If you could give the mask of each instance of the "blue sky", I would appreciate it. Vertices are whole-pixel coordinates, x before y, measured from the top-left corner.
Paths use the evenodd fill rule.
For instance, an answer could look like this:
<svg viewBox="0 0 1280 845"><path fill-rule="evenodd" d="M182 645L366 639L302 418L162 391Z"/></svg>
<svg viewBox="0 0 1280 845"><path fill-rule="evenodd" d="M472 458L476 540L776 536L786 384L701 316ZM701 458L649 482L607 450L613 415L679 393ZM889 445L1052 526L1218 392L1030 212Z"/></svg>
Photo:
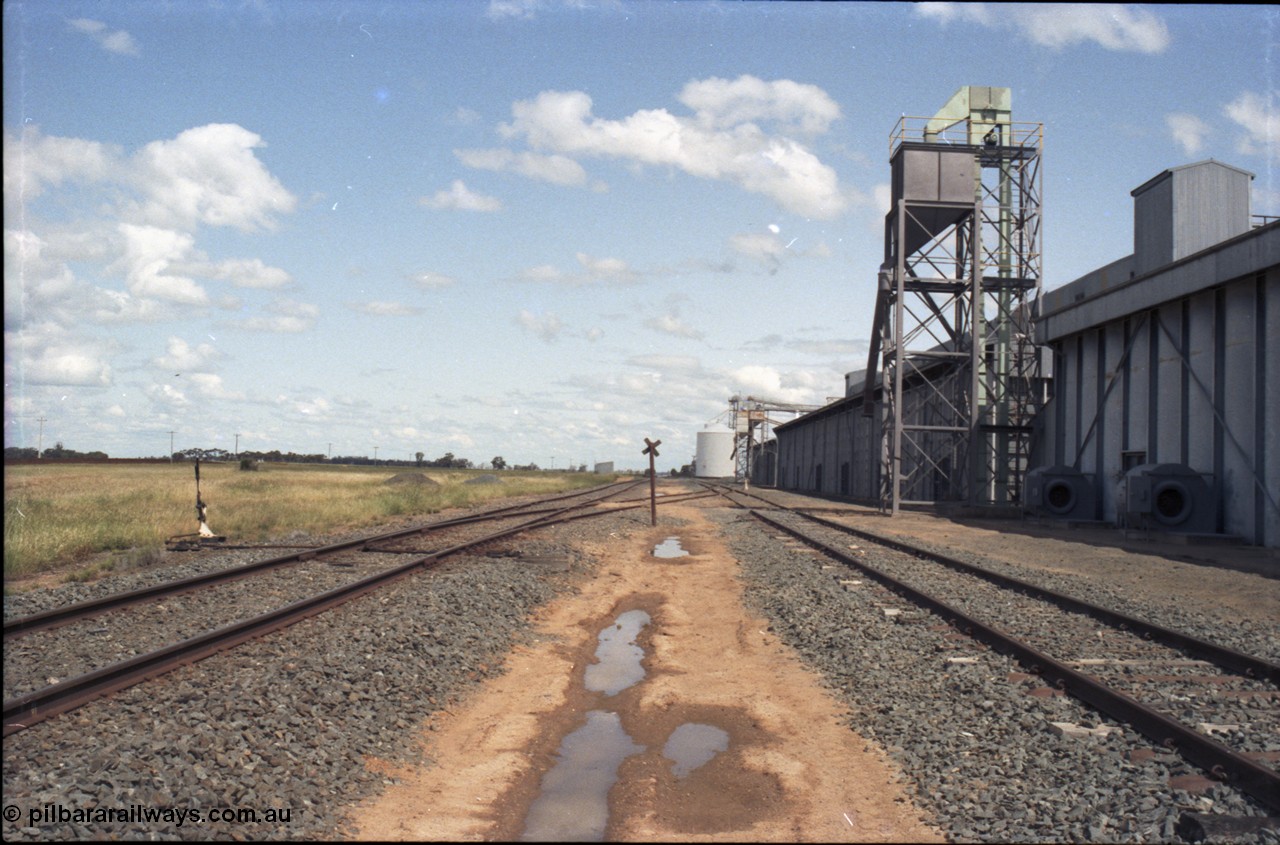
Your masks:
<svg viewBox="0 0 1280 845"><path fill-rule="evenodd" d="M733 393L815 405L843 392L843 373L864 367L887 201L889 135L900 115L931 116L963 85L1011 87L1014 121L1044 123L1044 283L1051 289L1132 251L1131 190L1166 168L1212 157L1255 173L1253 213L1280 214L1276 57L1280 15L1276 6L639 2L39 2L4 3L5 446L35 446L43 417L43 443L131 458L195 446L260 450L409 459L417 452L553 467L607 461L638 468L645 437L663 440L659 470L690 461L697 431L724 411Z"/></svg>

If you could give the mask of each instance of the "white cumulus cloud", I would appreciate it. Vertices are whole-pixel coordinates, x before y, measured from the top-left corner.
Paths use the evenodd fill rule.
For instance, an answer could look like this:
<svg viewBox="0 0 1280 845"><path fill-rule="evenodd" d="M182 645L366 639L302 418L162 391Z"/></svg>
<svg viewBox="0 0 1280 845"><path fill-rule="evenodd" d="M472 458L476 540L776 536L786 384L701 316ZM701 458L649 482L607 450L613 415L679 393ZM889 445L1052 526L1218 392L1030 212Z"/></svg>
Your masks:
<svg viewBox="0 0 1280 845"><path fill-rule="evenodd" d="M411 282L420 289L425 291L430 290L442 289L454 285L457 280L447 275L430 271L423 271L410 277Z"/></svg>
<svg viewBox="0 0 1280 845"><path fill-rule="evenodd" d="M274 228L274 214L294 211L297 201L264 166L252 151L265 145L260 136L235 124L211 124L182 132L174 139L149 143L135 158L135 186L145 195L140 214L151 225L191 229L198 224L233 227L245 231Z"/></svg>
<svg viewBox="0 0 1280 845"><path fill-rule="evenodd" d="M128 290L135 296L188 305L200 306L209 304L209 297L206 291L191 278L171 272L174 264L181 264L191 256L195 239L189 234L168 229L123 223L118 227L125 240L123 262Z"/></svg>
<svg viewBox="0 0 1280 845"><path fill-rule="evenodd" d="M537 315L527 310L522 309L517 317L517 323L526 330L531 332L545 342L552 342L556 340L565 328L563 321L553 313L549 313L542 315Z"/></svg>
<svg viewBox="0 0 1280 845"><path fill-rule="evenodd" d="M104 22L86 18L79 18L68 21L69 26L73 29L89 36L105 50L115 54L135 56L140 54L136 44L131 34L123 30L111 30Z"/></svg>
<svg viewBox="0 0 1280 845"><path fill-rule="evenodd" d="M216 348L205 342L194 347L184 339L176 336L171 336L167 342L165 354L156 358L152 362L155 366L163 370L189 374L203 370L218 357Z"/></svg>
<svg viewBox="0 0 1280 845"><path fill-rule="evenodd" d="M106 386L112 382L112 369L96 351L75 346L54 345L41 350L36 355L25 362L24 376L26 383L34 385L85 386Z"/></svg>
<svg viewBox="0 0 1280 845"><path fill-rule="evenodd" d="M684 322L678 315L667 313L647 319L644 325L654 331L676 337L692 339L700 339L704 336L702 332Z"/></svg>
<svg viewBox="0 0 1280 845"><path fill-rule="evenodd" d="M430 208L442 210L461 210L487 212L495 212L504 208L501 200L495 197L475 193L468 188L462 180L454 180L449 189L442 189L432 196L422 198L419 203Z"/></svg>
<svg viewBox="0 0 1280 845"><path fill-rule="evenodd" d="M1252 155L1259 154L1274 158L1280 148L1280 112L1277 108L1277 99L1274 93L1262 94L1247 90L1223 108L1224 114L1244 131L1237 144L1237 149L1241 154Z"/></svg>
<svg viewBox="0 0 1280 845"><path fill-rule="evenodd" d="M831 218L843 211L848 201L841 191L835 171L789 133L811 134L824 131L839 114L838 106L819 88L783 80L770 83L746 75L734 81L711 79L688 83L679 98L694 114L679 117L664 109L643 109L616 121L594 116L592 98L582 91L543 91L534 98L514 103L512 121L499 129L509 139L522 138L535 149L570 156L593 156L677 168L694 177L731 182L750 192L768 196L787 210L813 217Z"/></svg>
<svg viewBox="0 0 1280 845"><path fill-rule="evenodd" d="M1004 4L929 2L916 5L917 14L944 24L960 21L996 28L1014 28L1037 45L1058 49L1090 41L1108 50L1153 54L1163 52L1171 42L1168 28L1160 17L1148 9L1122 4L1019 3Z"/></svg>
<svg viewBox="0 0 1280 845"><path fill-rule="evenodd" d="M731 371L728 375L733 391L744 395L752 395L759 399L798 404L822 404L821 387L823 383L815 374L805 371L781 371L773 367L758 365L747 365Z"/></svg>
<svg viewBox="0 0 1280 845"><path fill-rule="evenodd" d="M313 304L278 298L264 307L265 315L248 318L239 322L239 327L250 331L270 333L293 334L302 333L313 328L319 315L319 308Z"/></svg>
<svg viewBox="0 0 1280 845"><path fill-rule="evenodd" d="M423 308L396 302L384 301L371 301L360 303L354 303L347 305L351 310L371 316L413 316L423 313Z"/></svg>
<svg viewBox="0 0 1280 845"><path fill-rule="evenodd" d="M1187 155L1196 155L1205 147L1205 139L1210 130L1209 124L1194 115L1186 113L1171 113L1165 116L1166 125L1175 141Z"/></svg>
<svg viewBox="0 0 1280 845"><path fill-rule="evenodd" d="M80 139L43 135L37 127L29 126L16 136L5 132L3 152L5 163L3 174L4 193L7 203L31 200L41 195L47 187L59 187L65 183L102 181L110 178L120 165L120 153L116 148L97 142Z"/></svg>
<svg viewBox="0 0 1280 845"><path fill-rule="evenodd" d="M577 161L562 155L544 155L527 151L517 152L505 149L454 150L455 155L468 167L492 171L509 171L534 179L564 186L577 186L587 182L586 171Z"/></svg>

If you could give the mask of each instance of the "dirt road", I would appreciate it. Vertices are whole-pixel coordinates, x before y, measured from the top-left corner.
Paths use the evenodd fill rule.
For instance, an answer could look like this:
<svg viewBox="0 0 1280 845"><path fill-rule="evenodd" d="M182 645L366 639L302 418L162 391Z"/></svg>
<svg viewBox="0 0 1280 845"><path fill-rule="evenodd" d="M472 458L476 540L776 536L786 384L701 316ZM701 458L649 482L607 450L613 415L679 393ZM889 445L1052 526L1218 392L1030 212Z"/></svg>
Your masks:
<svg viewBox="0 0 1280 845"><path fill-rule="evenodd" d="M502 675L423 728L422 739L436 763L419 769L392 771L401 781L351 817L361 840L508 840L539 831L560 830L546 822L587 825L585 834L616 840L941 842L941 834L925 825L898 784L893 763L847 728L844 709L743 604L735 560L727 553L716 528L697 505L664 505L662 526L625 538L614 535L585 549L603 563L597 576L546 608L536 620L536 642L511 652ZM598 787L617 772L606 810L595 811L588 798L552 807L552 778L564 740L584 728L598 731L586 780ZM645 618L633 642L644 653L643 678L616 693L588 690L585 676L605 633ZM687 737L690 726L728 741L709 751L710 760L684 761L668 742L677 731ZM656 558L653 549L674 535L687 556Z"/></svg>

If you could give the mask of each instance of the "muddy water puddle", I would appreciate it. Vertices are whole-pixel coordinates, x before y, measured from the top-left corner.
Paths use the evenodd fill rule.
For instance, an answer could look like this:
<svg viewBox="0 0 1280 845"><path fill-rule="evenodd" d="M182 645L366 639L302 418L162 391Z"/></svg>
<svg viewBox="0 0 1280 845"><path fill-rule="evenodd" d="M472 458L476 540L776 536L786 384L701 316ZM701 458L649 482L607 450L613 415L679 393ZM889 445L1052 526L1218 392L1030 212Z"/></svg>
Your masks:
<svg viewBox="0 0 1280 845"><path fill-rule="evenodd" d="M660 544L654 547L653 553L656 558L663 559L669 559L688 556L689 552L682 548L679 537L672 536L667 538Z"/></svg>
<svg viewBox="0 0 1280 845"><path fill-rule="evenodd" d="M622 726L618 713L597 708L586 713L586 724L562 738L553 765L542 778L539 794L527 814L521 841L603 841L609 821L608 795L618 778L619 768L628 757L648 751L646 747L635 743ZM624 612L598 634L597 662L586 667L583 686L608 698L645 680L644 651L636 642L641 632L652 619L643 609ZM673 730L661 751L673 764L673 773L678 779L686 776L728 748L729 734L716 726L688 722Z"/></svg>
<svg viewBox="0 0 1280 845"><path fill-rule="evenodd" d="M605 628L598 636L599 644L595 653L598 662L586 668L584 683L588 690L612 696L644 679L645 673L642 663L645 652L635 643L639 633L650 620L649 614L642 610L632 610L619 615L612 626Z"/></svg>
<svg viewBox="0 0 1280 845"><path fill-rule="evenodd" d="M522 841L603 841L609 815L608 794L616 779L619 766L626 757L644 751L623 729L617 713L596 710L587 713L587 724L563 738L557 754L557 762L544 777L540 794L533 804L527 817Z"/></svg>
<svg viewBox="0 0 1280 845"><path fill-rule="evenodd" d="M719 753L727 750L729 742L729 734L721 728L711 725L696 723L684 723L672 732L663 749L663 755L674 763L672 772L679 780L711 760Z"/></svg>

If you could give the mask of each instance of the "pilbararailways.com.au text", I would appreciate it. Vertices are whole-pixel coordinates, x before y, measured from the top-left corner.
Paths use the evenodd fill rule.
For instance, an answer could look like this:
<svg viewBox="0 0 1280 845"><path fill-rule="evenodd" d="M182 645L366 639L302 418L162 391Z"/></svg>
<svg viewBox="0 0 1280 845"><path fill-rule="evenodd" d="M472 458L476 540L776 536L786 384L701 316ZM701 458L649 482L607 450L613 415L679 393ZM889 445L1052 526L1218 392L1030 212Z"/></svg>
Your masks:
<svg viewBox="0 0 1280 845"><path fill-rule="evenodd" d="M289 823L292 815L292 809L215 808L205 809L195 808L153 807L135 804L122 807L68 807L61 804L45 804L40 807L29 809L26 814L29 826L69 823L84 825L89 824L129 823L136 824L158 823L173 824L179 827L189 823L194 825L223 823L246 824L266 823L271 824ZM17 806L5 807L5 819L12 822L17 820L12 812Z"/></svg>

